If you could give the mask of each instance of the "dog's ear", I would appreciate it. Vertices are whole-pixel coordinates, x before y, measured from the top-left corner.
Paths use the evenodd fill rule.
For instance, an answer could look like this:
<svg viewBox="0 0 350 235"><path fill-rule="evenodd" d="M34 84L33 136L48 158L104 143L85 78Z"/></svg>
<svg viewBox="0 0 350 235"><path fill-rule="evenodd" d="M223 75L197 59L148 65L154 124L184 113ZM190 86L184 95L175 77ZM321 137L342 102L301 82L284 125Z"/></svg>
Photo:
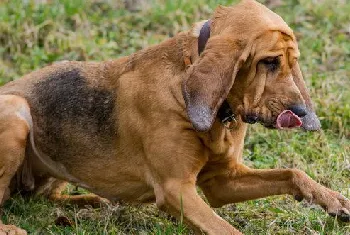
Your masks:
<svg viewBox="0 0 350 235"><path fill-rule="evenodd" d="M293 79L301 94L305 102L307 109L307 113L302 119L303 125L302 123L302 128L303 128L308 131L316 131L322 128L319 120L314 110L310 96L304 80L303 77L300 67L297 61L293 65L292 69L292 73Z"/></svg>
<svg viewBox="0 0 350 235"><path fill-rule="evenodd" d="M211 127L215 119L218 110L224 100L227 96L234 82L237 72L248 56L248 53L243 53L243 45L238 41L232 39L232 37L222 35L216 36L210 38L202 55L187 71L187 78L184 82L183 87L183 94L186 105L187 112L190 120L197 131L208 131Z"/></svg>

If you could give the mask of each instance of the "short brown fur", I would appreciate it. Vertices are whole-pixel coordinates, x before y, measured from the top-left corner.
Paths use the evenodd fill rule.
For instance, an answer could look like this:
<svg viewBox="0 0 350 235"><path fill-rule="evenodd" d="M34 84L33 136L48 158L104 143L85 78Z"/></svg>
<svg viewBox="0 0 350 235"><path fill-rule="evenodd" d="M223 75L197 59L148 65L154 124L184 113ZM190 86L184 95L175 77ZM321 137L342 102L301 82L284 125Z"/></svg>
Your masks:
<svg viewBox="0 0 350 235"><path fill-rule="evenodd" d="M292 105L305 105L308 112L303 119L305 130L315 130L319 128L319 122L313 111L310 98L297 61L299 53L296 41L292 31L280 17L255 1L247 0L233 7L219 7L212 16L211 34L203 54L197 55L198 31L203 24L198 22L191 31L183 32L160 44L119 59L97 63L87 62L60 62L29 74L0 88L0 202L4 202L15 191L46 195L52 200L94 204L104 200L95 195L81 196L60 195L66 181L85 188L98 195L112 201L156 202L157 206L175 216L183 215L186 222L198 233L217 234L241 234L238 230L222 219L211 209L197 193L196 186L200 186L212 207L218 207L227 204L273 195L288 194L311 201L324 207L328 213L347 220L349 216L350 202L340 194L318 184L303 172L295 169L256 170L243 165L242 153L247 126L246 115L255 115L264 126L273 127L278 114ZM227 129L216 116L218 109L226 98L236 116L237 121L232 130ZM0 232L11 231L21 235L26 232L11 225L0 225ZM279 59L278 68L268 67L261 62L270 57Z"/></svg>

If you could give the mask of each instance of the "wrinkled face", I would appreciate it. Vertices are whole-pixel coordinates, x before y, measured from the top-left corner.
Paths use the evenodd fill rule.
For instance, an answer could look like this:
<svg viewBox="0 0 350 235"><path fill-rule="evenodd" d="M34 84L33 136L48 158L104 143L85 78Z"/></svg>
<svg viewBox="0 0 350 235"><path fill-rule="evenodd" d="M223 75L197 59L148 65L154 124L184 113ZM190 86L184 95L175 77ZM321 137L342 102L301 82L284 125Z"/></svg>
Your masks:
<svg viewBox="0 0 350 235"><path fill-rule="evenodd" d="M305 99L309 99L308 94L301 94L307 92L301 73L297 73L295 70L299 71L299 66L297 62L299 53L296 42L289 36L278 31L274 31L265 33L255 40L255 45L249 57L238 73L233 86L228 96L229 101L235 105L243 120L248 123L252 123L259 122L266 127L284 129L302 126L302 119L309 111L307 108Z"/></svg>
<svg viewBox="0 0 350 235"><path fill-rule="evenodd" d="M225 98L236 115L240 115L243 121L250 123L260 122L267 127L283 129L302 126L305 130L320 130L320 123L312 107L311 100L300 70L298 62L299 53L296 41L292 31L283 19L259 3L246 0L233 7L218 7L212 18L210 28L210 36L203 52L197 60L187 70L182 89L189 121L193 124L194 129L198 131L209 131ZM202 31L208 24L199 23L194 26L193 35L200 31L199 41L204 37L202 33L208 31L208 29Z"/></svg>

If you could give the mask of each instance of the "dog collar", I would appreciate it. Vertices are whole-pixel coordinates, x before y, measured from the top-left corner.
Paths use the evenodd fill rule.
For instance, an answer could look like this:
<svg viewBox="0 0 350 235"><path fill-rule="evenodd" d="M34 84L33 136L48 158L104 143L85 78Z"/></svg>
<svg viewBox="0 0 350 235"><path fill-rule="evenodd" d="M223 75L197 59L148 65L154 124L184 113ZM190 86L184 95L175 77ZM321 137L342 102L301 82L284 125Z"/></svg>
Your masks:
<svg viewBox="0 0 350 235"><path fill-rule="evenodd" d="M210 37L210 32L211 20L209 20L205 22L200 31L200 33L198 37L198 53L199 55L203 52L208 41Z"/></svg>
<svg viewBox="0 0 350 235"><path fill-rule="evenodd" d="M217 116L226 128L231 129L233 128L231 124L229 123L233 122L237 123L236 122L235 116L229 104L226 99L225 99L222 104L218 111ZM207 20L204 24L200 31L200 33L198 39L198 53L199 55L203 52L208 41L210 37L210 32L211 20Z"/></svg>

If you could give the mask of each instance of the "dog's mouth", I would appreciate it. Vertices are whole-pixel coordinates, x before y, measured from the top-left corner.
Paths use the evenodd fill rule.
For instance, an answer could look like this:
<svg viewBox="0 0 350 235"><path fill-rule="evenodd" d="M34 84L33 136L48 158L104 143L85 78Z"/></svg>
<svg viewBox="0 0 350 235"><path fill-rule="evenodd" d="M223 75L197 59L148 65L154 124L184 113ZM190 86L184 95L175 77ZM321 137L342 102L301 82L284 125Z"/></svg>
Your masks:
<svg viewBox="0 0 350 235"><path fill-rule="evenodd" d="M303 123L300 117L299 117L294 113L290 110L284 110L283 112L279 114L276 120L276 124L275 124L277 129L289 129L294 128L301 127Z"/></svg>
<svg viewBox="0 0 350 235"><path fill-rule="evenodd" d="M255 115L246 115L243 119L244 122L251 124L253 124L257 122L261 123L264 127L271 129L281 129L279 130L287 129L291 129L301 127L303 124L301 118L290 110L284 110L276 117L272 120L271 121L267 121L262 118Z"/></svg>

